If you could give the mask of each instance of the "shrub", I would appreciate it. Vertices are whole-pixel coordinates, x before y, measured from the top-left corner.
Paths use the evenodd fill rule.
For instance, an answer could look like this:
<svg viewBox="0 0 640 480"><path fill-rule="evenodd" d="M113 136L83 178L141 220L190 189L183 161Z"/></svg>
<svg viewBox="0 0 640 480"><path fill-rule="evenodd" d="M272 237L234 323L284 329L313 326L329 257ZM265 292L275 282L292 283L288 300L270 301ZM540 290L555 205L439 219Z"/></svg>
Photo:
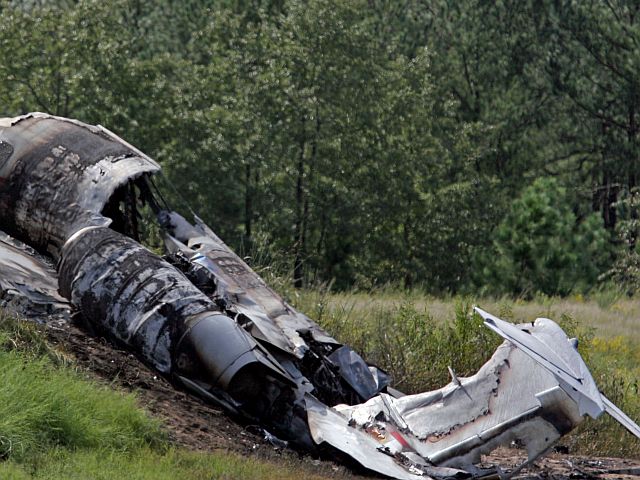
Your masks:
<svg viewBox="0 0 640 480"><path fill-rule="evenodd" d="M599 276L610 262L611 254L609 235L596 214L590 214L580 220L571 208L566 190L554 178L541 178L525 189L520 198L514 201L508 214L495 230L492 250L478 255L479 273L475 280L487 293L512 294L529 297L537 293L552 295L566 295L575 290L582 291L596 284Z"/></svg>

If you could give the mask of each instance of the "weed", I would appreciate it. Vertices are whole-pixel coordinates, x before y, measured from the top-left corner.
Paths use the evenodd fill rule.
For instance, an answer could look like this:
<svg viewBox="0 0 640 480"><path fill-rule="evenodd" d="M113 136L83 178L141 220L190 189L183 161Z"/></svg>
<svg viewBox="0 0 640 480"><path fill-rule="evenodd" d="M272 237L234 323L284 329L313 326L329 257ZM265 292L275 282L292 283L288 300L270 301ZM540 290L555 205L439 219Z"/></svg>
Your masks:
<svg viewBox="0 0 640 480"><path fill-rule="evenodd" d="M212 454L174 449L161 453L149 448L143 448L126 453L105 449L96 449L72 451L62 448L54 448L35 456L29 463L8 462L0 463L0 478L15 480L42 480L54 478L64 480L110 480L116 478L123 478L141 480L169 480L250 479L296 480L302 473L307 480L318 480L322 478L303 471L300 465L277 465L231 453L219 452Z"/></svg>

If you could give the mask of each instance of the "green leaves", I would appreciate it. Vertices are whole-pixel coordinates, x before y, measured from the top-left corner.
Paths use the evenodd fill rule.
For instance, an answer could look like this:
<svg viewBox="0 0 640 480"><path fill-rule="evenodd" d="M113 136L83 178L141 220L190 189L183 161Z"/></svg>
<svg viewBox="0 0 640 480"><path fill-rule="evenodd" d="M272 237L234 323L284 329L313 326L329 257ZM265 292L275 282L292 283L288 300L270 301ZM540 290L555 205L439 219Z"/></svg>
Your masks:
<svg viewBox="0 0 640 480"><path fill-rule="evenodd" d="M560 293L594 284L603 264L611 262L610 253L599 254L609 238L598 225L603 222L609 232L616 230L618 196L637 187L640 170L638 143L640 100L637 72L640 31L632 2L515 1L489 2L350 0L273 1L201 0L142 2L129 0L12 2L0 8L0 114L9 116L37 109L104 125L160 161L177 192L167 194L172 203L182 209L183 196L228 243L249 253L261 243L291 259L287 271L299 286L316 281L332 281L335 288L400 283L439 292L480 288L513 293L544 291ZM474 257L485 257L486 275L472 271ZM554 185L533 184L540 177L553 177ZM596 259L582 261L580 249ZM510 224L497 227L508 212Z"/></svg>
<svg viewBox="0 0 640 480"><path fill-rule="evenodd" d="M484 258L485 265L482 279L495 294L513 292L527 297L539 292L549 295L565 295L574 290L587 289L596 283L597 279L609 260L610 252L607 233L596 216L591 215L581 221L577 219L569 204L567 192L556 180L547 178L537 180L525 190L520 198L513 202L510 211L498 227L493 238L493 249L490 255Z"/></svg>
<svg viewBox="0 0 640 480"><path fill-rule="evenodd" d="M107 104L114 110L123 92L118 92L116 86L126 74L125 66L130 50L130 36L121 23L119 16L113 13L124 2L117 2L107 6L100 2L87 0L79 2L73 9L51 2L39 7L12 7L0 12L0 43L0 76L4 79L0 83L0 96L7 111L38 110L65 116L74 116L92 121L92 109Z"/></svg>

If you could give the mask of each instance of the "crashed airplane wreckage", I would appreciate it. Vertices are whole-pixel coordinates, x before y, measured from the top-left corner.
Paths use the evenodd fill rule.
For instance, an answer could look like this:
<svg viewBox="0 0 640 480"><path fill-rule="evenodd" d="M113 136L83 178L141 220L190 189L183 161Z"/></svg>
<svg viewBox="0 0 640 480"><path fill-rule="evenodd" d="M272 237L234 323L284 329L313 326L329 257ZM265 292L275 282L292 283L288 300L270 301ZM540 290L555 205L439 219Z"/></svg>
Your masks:
<svg viewBox="0 0 640 480"><path fill-rule="evenodd" d="M391 388L389 377L286 303L196 216L193 225L168 207L153 181L161 166L105 128L39 113L0 119L0 257L0 299L43 321L70 318L72 311L90 329L129 349L171 380L211 402L252 421L305 449L326 443L375 472L397 479L481 477L492 473L474 466L484 453L515 440L527 448L529 461L539 457L559 438L579 424L585 415L595 418L607 411L639 438L640 428L599 392L573 341L551 320L539 319L530 324L513 325L477 308L486 325L507 340L472 378L457 378L440 390L407 396ZM138 243L140 205L146 205L155 215L164 235L165 250L163 259Z"/></svg>

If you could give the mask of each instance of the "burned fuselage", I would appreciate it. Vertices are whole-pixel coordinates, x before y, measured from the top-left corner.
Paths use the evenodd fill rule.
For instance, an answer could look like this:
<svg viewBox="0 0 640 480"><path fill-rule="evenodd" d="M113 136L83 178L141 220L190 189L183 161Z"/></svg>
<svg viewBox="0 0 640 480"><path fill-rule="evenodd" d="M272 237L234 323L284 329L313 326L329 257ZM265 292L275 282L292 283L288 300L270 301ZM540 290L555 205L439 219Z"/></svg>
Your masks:
<svg viewBox="0 0 640 480"><path fill-rule="evenodd" d="M483 453L516 439L527 447L531 460L544 452L556 440L576 426L586 414L595 417L607 410L639 437L639 427L600 395L586 366L563 331L549 320L541 319L520 329L480 310L488 325L507 340L473 378L456 378L441 390L406 396L391 388L388 376L291 307L213 233L197 216L192 224L167 206L152 180L161 168L156 162L103 127L91 126L72 120L36 113L0 121L0 227L5 233L0 233L0 301L17 305L27 314L41 319L66 318L75 310L87 327L136 352L148 364L201 397L260 424L282 437L309 449L323 442L351 456L366 467L394 478L468 476L482 473L473 466ZM165 253L162 258L139 244L140 206L150 209L164 234Z"/></svg>

